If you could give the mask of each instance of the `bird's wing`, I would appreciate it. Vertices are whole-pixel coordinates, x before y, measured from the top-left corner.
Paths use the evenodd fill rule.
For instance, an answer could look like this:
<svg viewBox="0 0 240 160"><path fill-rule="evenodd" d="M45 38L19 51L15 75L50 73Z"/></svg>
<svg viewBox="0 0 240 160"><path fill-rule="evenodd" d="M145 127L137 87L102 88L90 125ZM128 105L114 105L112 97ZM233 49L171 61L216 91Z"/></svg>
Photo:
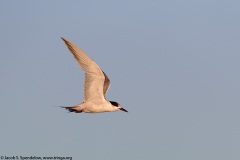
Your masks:
<svg viewBox="0 0 240 160"><path fill-rule="evenodd" d="M86 53L79 48L74 44L67 40L63 38L62 38L65 43L70 51L72 53L74 57L80 65L81 67L85 72L85 83L84 98L85 96L84 102L91 101L103 101L105 100L103 92L103 88L105 79L105 77L102 71L98 65L89 57L88 57Z"/></svg>
<svg viewBox="0 0 240 160"><path fill-rule="evenodd" d="M103 93L106 100L106 94L108 90L110 87L110 81L106 74L102 71L105 77L105 78L103 89Z"/></svg>

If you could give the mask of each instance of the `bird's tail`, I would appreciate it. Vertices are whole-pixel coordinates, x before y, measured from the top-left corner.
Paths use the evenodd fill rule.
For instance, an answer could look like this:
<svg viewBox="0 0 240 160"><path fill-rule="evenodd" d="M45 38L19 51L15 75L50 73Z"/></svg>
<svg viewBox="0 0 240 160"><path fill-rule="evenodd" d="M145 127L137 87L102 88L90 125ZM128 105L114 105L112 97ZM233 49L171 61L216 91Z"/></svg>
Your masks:
<svg viewBox="0 0 240 160"><path fill-rule="evenodd" d="M70 112L81 113L83 111L78 110L77 106L69 107L63 106L59 106L62 108L64 108Z"/></svg>

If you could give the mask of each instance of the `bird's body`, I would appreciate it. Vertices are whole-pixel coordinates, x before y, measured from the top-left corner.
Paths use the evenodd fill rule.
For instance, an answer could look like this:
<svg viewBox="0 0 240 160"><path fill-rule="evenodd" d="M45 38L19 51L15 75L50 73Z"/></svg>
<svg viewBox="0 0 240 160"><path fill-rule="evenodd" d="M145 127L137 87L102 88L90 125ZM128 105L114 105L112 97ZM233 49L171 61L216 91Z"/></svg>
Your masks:
<svg viewBox="0 0 240 160"><path fill-rule="evenodd" d="M115 107L113 107L111 103L107 101L98 102L94 102L95 101L91 102L85 102L75 106L71 107L63 107L67 109L71 112L81 113L82 112L88 113L92 113L109 112L113 112L119 110Z"/></svg>
<svg viewBox="0 0 240 160"><path fill-rule="evenodd" d="M129 112L128 111L121 107L122 106L118 103L113 101L108 101L106 98L106 94L110 86L110 81L106 74L102 71L98 65L79 48L74 44L63 38L62 38L65 43L81 67L85 72L85 84L84 95L84 99L83 103L70 107L62 107L65 108L71 112L80 113L82 112L89 113L112 112L121 110L127 112Z"/></svg>

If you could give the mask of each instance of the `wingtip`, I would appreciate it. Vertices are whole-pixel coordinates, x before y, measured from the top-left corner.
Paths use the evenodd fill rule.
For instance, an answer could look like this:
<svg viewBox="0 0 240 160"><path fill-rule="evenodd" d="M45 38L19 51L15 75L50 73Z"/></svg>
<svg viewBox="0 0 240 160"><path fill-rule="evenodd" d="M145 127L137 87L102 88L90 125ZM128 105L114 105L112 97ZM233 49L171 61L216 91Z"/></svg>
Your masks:
<svg viewBox="0 0 240 160"><path fill-rule="evenodd" d="M66 39L62 37L60 38L64 41L66 41Z"/></svg>

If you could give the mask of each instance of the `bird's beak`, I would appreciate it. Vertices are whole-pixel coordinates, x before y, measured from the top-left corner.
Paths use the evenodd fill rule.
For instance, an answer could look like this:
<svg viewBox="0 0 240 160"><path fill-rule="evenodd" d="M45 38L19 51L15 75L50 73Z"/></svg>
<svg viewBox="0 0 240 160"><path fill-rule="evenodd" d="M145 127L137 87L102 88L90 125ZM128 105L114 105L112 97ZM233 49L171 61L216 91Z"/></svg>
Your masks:
<svg viewBox="0 0 240 160"><path fill-rule="evenodd" d="M119 109L123 111L125 112L128 112L126 109L122 108Z"/></svg>

